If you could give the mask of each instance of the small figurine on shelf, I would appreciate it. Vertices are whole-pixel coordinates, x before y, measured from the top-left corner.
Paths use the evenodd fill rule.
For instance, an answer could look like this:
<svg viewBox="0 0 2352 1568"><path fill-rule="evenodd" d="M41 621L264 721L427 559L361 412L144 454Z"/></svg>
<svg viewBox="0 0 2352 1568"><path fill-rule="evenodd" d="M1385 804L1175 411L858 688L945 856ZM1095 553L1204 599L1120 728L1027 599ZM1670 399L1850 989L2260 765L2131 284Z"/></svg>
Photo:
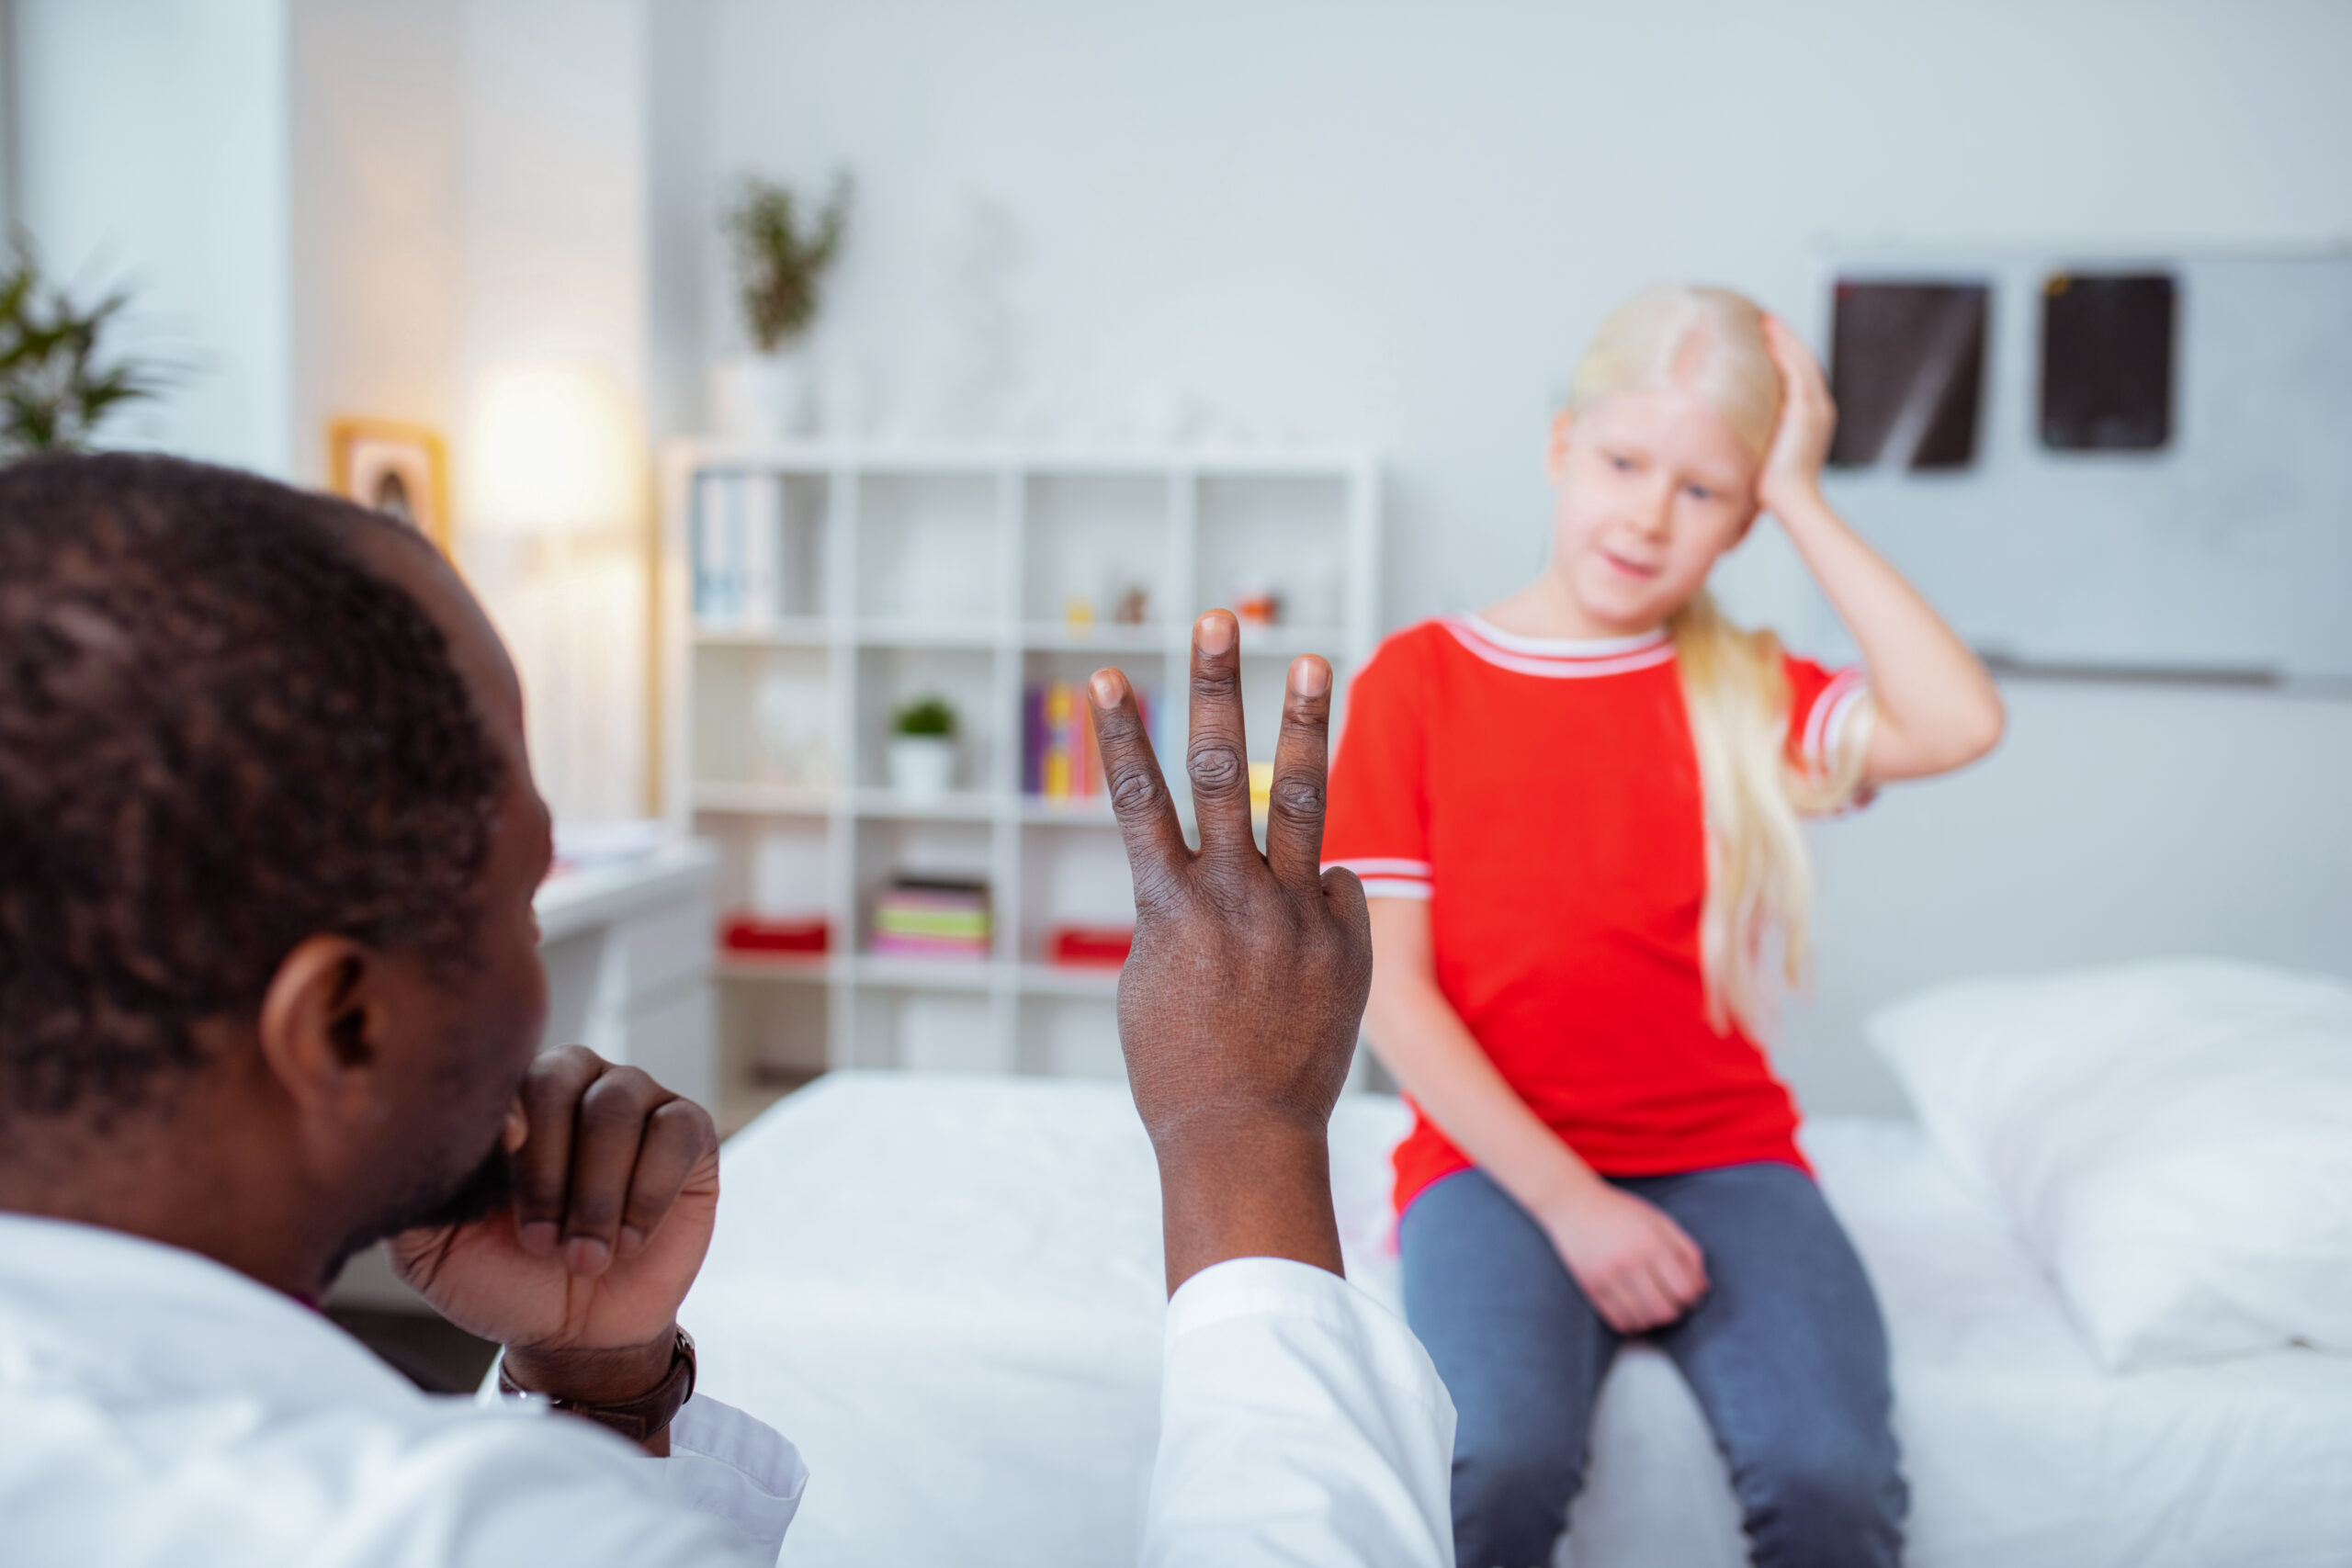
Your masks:
<svg viewBox="0 0 2352 1568"><path fill-rule="evenodd" d="M1149 621L1149 592L1143 585L1133 585L1125 589L1116 598L1112 618L1114 624L1130 626L1142 626Z"/></svg>
<svg viewBox="0 0 2352 1568"><path fill-rule="evenodd" d="M1276 590L1263 589L1245 592L1235 595L1231 607L1238 622L1245 626L1271 627L1281 624L1283 606L1283 595Z"/></svg>
<svg viewBox="0 0 2352 1568"><path fill-rule="evenodd" d="M891 788L910 800L936 800L952 791L955 777L956 714L952 705L944 698L933 694L910 703L896 711L887 761Z"/></svg>

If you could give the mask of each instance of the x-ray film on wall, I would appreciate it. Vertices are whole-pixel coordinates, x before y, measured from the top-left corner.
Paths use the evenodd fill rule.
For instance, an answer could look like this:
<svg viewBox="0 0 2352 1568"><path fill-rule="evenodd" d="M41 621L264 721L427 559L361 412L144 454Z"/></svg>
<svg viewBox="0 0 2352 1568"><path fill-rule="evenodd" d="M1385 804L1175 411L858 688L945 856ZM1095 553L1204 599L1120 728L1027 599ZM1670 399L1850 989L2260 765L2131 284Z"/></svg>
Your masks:
<svg viewBox="0 0 2352 1568"><path fill-rule="evenodd" d="M1976 282L1857 282L1841 279L1835 288L1830 373L1840 418L1829 460L1838 467L1928 469L1968 468L1975 459L1984 378L1988 288Z"/></svg>

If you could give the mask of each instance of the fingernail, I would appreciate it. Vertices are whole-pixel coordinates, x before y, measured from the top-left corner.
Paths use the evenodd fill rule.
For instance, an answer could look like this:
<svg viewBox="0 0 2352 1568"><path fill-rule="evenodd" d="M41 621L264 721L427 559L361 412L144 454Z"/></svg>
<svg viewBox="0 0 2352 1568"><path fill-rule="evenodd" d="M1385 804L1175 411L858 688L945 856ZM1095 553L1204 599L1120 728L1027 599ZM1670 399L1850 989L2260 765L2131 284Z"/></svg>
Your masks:
<svg viewBox="0 0 2352 1568"><path fill-rule="evenodd" d="M1202 616L1196 624L1195 642L1201 651L1213 656L1222 654L1233 646L1237 626L1229 615L1222 612L1212 612Z"/></svg>
<svg viewBox="0 0 2352 1568"><path fill-rule="evenodd" d="M1291 690L1299 697L1310 699L1320 697L1329 689L1329 667L1321 659L1311 656L1304 656L1295 660L1290 672Z"/></svg>
<svg viewBox="0 0 2352 1568"><path fill-rule="evenodd" d="M624 1255L633 1254L645 1244L645 1234L637 1227L625 1225L619 1231L619 1250Z"/></svg>
<svg viewBox="0 0 2352 1568"><path fill-rule="evenodd" d="M1121 695L1121 679L1115 671L1107 669L1097 671L1091 678L1091 688L1096 705L1105 709L1114 708L1119 703Z"/></svg>
<svg viewBox="0 0 2352 1568"><path fill-rule="evenodd" d="M551 1256L556 1251L560 1238L559 1227L550 1222L534 1222L521 1226L520 1238L525 1249L539 1257Z"/></svg>
<svg viewBox="0 0 2352 1568"><path fill-rule="evenodd" d="M573 1238L566 1249L566 1265L571 1273L585 1275L600 1272L610 1258L610 1249L603 1241L590 1237Z"/></svg>

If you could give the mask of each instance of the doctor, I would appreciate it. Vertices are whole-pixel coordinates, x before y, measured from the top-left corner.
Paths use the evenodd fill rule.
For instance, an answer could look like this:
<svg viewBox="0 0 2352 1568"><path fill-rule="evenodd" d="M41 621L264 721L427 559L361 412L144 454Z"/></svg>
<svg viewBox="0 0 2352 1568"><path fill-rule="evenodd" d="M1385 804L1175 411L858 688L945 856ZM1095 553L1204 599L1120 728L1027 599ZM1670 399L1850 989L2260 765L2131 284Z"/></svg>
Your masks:
<svg viewBox="0 0 2352 1568"><path fill-rule="evenodd" d="M788 1441L696 1389L694 1348L674 1316L705 1254L719 1194L717 1140L702 1110L577 1047L539 1054L546 1003L531 899L549 861L548 812L532 784L514 673L478 604L422 539L353 506L164 457L38 458L0 472L0 1559L13 1564L650 1564L773 1562L808 1479ZM1161 1437L1142 1556L1152 1563L1450 1563L1451 1405L1416 1340L1340 1279L1323 1140L1370 977L1365 906L1351 877L1316 878L1329 671L1311 659L1293 668L1266 857L1250 844L1233 622L1214 615L1196 632L1191 772L1204 848L1186 850L1124 679L1105 671L1093 692L1141 909L1120 1016L1136 1101L1160 1159L1170 1299ZM455 1322L503 1345L499 1395L470 1402L419 1394L313 1309L344 1258L385 1235L407 1278Z"/></svg>

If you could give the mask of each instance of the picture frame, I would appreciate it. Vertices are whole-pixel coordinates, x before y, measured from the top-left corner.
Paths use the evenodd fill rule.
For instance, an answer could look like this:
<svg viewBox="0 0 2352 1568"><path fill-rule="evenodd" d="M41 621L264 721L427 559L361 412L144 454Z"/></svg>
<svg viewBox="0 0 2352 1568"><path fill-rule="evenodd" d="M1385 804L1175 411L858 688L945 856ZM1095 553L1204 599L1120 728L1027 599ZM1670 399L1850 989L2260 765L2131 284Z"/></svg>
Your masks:
<svg viewBox="0 0 2352 1568"><path fill-rule="evenodd" d="M447 555L453 551L445 446L438 433L424 425L368 417L347 417L332 420L328 432L330 489L362 505L400 517L425 535Z"/></svg>

